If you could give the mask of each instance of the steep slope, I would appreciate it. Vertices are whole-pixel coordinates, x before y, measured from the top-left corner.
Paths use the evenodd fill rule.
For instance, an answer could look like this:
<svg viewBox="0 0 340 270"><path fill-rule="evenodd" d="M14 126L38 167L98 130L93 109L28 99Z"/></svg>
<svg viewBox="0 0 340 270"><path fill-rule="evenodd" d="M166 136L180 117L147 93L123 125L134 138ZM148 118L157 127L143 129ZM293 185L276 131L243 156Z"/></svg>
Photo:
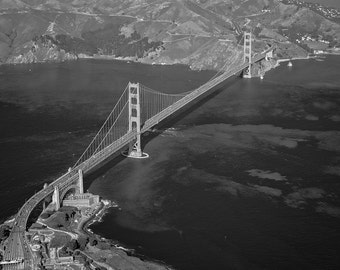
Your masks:
<svg viewBox="0 0 340 270"><path fill-rule="evenodd" d="M121 0L114 1L106 0L18 0L12 1L0 0L0 62L5 63L20 63L50 61L61 61L83 57L99 57L122 58L149 63L182 63L198 69L208 68L217 69L221 68L227 59L228 64L242 60L242 43L241 36L243 31L251 29L255 37L254 48L261 51L268 43L276 43L278 47L278 55L282 57L305 56L308 50L315 49L315 45L304 41L308 37L313 37L316 42L320 40L329 47L339 46L340 25L308 9L297 5L286 5L277 0L249 0L245 1L229 0Z"/></svg>

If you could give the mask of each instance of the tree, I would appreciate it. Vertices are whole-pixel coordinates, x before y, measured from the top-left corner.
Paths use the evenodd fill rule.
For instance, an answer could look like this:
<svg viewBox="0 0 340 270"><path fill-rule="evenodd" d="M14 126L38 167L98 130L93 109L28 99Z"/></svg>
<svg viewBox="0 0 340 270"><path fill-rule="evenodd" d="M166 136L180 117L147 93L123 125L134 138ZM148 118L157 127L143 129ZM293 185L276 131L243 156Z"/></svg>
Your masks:
<svg viewBox="0 0 340 270"><path fill-rule="evenodd" d="M43 213L39 216L43 219L47 219L50 215L49 214L45 212L46 213Z"/></svg>
<svg viewBox="0 0 340 270"><path fill-rule="evenodd" d="M90 244L91 246L95 246L99 243L98 242L96 239L92 239L91 243Z"/></svg>
<svg viewBox="0 0 340 270"><path fill-rule="evenodd" d="M79 237L78 241L79 245L79 248L80 250L84 250L86 246L89 241L89 238L87 237Z"/></svg>
<svg viewBox="0 0 340 270"><path fill-rule="evenodd" d="M68 254L67 247L65 246L63 247L59 250L59 256L63 257L63 256Z"/></svg>
<svg viewBox="0 0 340 270"><path fill-rule="evenodd" d="M3 239L8 237L10 233L10 229L9 226L5 225L4 225L0 227L0 239Z"/></svg>
<svg viewBox="0 0 340 270"><path fill-rule="evenodd" d="M79 248L79 244L77 240L76 239L72 239L66 246L67 249L71 251L73 251Z"/></svg>

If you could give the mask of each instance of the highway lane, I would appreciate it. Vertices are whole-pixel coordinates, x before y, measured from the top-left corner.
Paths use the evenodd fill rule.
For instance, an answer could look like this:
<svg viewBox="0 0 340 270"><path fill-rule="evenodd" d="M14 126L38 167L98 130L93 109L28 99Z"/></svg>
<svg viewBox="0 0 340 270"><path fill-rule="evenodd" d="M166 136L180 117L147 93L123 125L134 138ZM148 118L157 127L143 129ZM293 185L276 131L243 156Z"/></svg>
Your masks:
<svg viewBox="0 0 340 270"><path fill-rule="evenodd" d="M14 221L14 225L11 232L7 242L6 249L4 253L4 260L9 261L17 259L24 259L24 263L19 264L15 265L4 265L4 269L31 269L30 265L33 257L32 252L26 240L25 235L26 226L28 218L31 212L40 201L46 197L49 193L53 192L53 188L49 188L51 189L41 191L30 198L23 206L19 211L16 216Z"/></svg>
<svg viewBox="0 0 340 270"><path fill-rule="evenodd" d="M50 184L46 188L41 190L26 201L17 214L15 218L13 227L7 242L4 256L4 260L8 261L18 259L25 259L25 267L23 264L11 265L4 265L4 269L27 269L32 269L31 264L34 258L34 257L28 243L25 238L26 225L27 225L28 218L34 208L46 197L54 192L54 186L64 186L73 181L78 177L78 169L83 169L85 173L90 170L113 153L120 149L136 137L136 132L130 132L123 136L118 140L88 160L87 160L76 167L70 172L66 173Z"/></svg>

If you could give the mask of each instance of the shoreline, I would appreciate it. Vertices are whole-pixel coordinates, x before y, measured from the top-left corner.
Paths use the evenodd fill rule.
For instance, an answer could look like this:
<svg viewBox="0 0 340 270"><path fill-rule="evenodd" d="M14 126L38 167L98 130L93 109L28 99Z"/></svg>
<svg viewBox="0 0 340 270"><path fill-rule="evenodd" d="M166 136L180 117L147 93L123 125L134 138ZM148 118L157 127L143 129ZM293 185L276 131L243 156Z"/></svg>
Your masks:
<svg viewBox="0 0 340 270"><path fill-rule="evenodd" d="M173 63L159 62L161 63L147 61L147 59L140 58L136 60L136 57L117 57L109 55L96 55L92 56L83 54L81 55L77 55L75 59L68 59L60 61L55 61L51 60L35 62L19 63L0 63L0 68L1 66L22 65L27 65L55 63L64 63L76 61L80 60L97 60L116 61L123 62L128 64L131 63L147 65L164 66L169 66L180 65L188 67L190 70L199 72L203 70L219 72L219 70L211 69L208 68L204 69L193 69L190 64L177 63ZM324 56L339 56L340 52L326 52L328 53L316 54L308 54L307 58L306 56L287 58L283 58L275 60L277 62L273 66L265 70L264 71L263 75L270 70L275 68L282 63L290 61L301 60L306 60L316 58L314 59ZM255 77L261 77L260 76L253 76Z"/></svg>
<svg viewBox="0 0 340 270"><path fill-rule="evenodd" d="M302 60L306 60L315 58L319 58L316 56L309 55L306 57L300 57L286 58L278 59L277 62L278 64L291 61Z"/></svg>
<svg viewBox="0 0 340 270"><path fill-rule="evenodd" d="M271 70L276 68L280 66L283 62L284 63L292 61L302 60L317 59L321 58L322 55L313 55L309 54L305 57L294 57L290 58L272 59L276 62L270 66L262 70L258 76L252 76L255 77L260 77L262 78L265 74ZM269 60L268 62L270 62Z"/></svg>
<svg viewBox="0 0 340 270"><path fill-rule="evenodd" d="M92 231L89 226L98 222L102 222L102 219L107 213L110 208L118 208L120 211L119 205L113 202L105 200L101 207L96 210L92 215L82 222L78 227L79 232L91 238L95 238L99 243L99 241L109 245L110 247L110 253L117 255L118 252L120 257L126 256L130 258L140 259L142 263L150 263L155 265L159 267L159 269L166 269L173 270L174 268L168 265L164 262L156 259L150 258L142 254L137 254L134 249L127 248L122 245L117 241L112 239L108 239L97 234ZM83 250L84 253L91 257L93 255ZM112 267L109 263L106 262L104 263ZM97 248L103 251L106 249ZM128 258L123 258L126 260Z"/></svg>
<svg viewBox="0 0 340 270"><path fill-rule="evenodd" d="M128 64L131 63L146 65L155 66L170 66L179 65L188 67L190 70L195 71L200 71L204 70L209 71L217 71L219 70L209 69L210 68L202 69L193 69L192 70L191 65L182 63L168 62L170 63L164 62L151 62L146 60L142 58L137 59L137 61L135 57L116 57L108 55L98 56L91 56L88 55L84 56L77 56L76 58L60 60L49 60L33 62L10 62L12 63L4 62L5 63L0 62L0 69L2 65L3 66L31 65L40 64L51 64L66 63L85 60L93 60L114 61L123 62Z"/></svg>
<svg viewBox="0 0 340 270"><path fill-rule="evenodd" d="M102 252L110 255L118 260L118 265L123 263L126 267L120 269L130 269L130 265L141 267L137 269L175 270L172 266L168 265L164 262L153 258L150 258L142 254L137 254L134 249L130 249L125 247L117 241L103 237L93 232L93 231L88 227L98 222L102 222L102 219L107 213L110 208L118 208L120 211L119 205L109 200L103 200L91 216L89 216L81 220L76 229L67 231L75 234L77 238L84 236L88 237L90 239L95 239L98 243L101 243L101 247L96 246L94 247L87 247L82 253L99 265L104 266L107 270L116 269L114 265L108 261L97 261L96 256L91 253L91 249L96 249L98 253ZM12 230L12 227L15 215L11 215L10 217L4 219L0 226L8 225ZM90 243L86 244L90 246Z"/></svg>

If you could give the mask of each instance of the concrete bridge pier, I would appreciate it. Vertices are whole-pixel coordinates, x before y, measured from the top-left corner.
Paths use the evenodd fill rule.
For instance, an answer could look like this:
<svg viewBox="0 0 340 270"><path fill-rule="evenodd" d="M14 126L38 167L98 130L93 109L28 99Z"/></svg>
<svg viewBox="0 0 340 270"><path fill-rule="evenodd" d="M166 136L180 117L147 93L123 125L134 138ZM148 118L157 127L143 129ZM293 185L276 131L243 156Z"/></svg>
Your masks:
<svg viewBox="0 0 340 270"><path fill-rule="evenodd" d="M272 58L273 58L273 51L272 50L268 52L267 52L265 56L265 60L268 61Z"/></svg>
<svg viewBox="0 0 340 270"><path fill-rule="evenodd" d="M84 193L83 178L83 172L80 168L78 171L79 178L78 178L79 194L83 194Z"/></svg>
<svg viewBox="0 0 340 270"><path fill-rule="evenodd" d="M53 202L55 206L55 210L58 211L60 207L60 198L59 189L57 185L56 187L55 185L54 190L52 197L52 204Z"/></svg>
<svg viewBox="0 0 340 270"><path fill-rule="evenodd" d="M46 206L46 202L44 199L43 204L43 210L45 210ZM43 187L43 189L45 189L49 186L48 185L46 182Z"/></svg>

